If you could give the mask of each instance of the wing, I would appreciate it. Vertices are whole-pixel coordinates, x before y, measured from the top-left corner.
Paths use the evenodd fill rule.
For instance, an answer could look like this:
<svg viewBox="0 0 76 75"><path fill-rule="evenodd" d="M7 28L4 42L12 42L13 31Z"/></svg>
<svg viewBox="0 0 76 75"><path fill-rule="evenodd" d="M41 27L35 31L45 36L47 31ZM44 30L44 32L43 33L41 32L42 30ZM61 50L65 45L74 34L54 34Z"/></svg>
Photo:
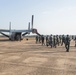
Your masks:
<svg viewBox="0 0 76 75"><path fill-rule="evenodd" d="M0 29L0 32L10 32L10 30Z"/></svg>
<svg viewBox="0 0 76 75"><path fill-rule="evenodd" d="M25 32L32 32L32 30L11 30L11 32L22 32L20 33Z"/></svg>

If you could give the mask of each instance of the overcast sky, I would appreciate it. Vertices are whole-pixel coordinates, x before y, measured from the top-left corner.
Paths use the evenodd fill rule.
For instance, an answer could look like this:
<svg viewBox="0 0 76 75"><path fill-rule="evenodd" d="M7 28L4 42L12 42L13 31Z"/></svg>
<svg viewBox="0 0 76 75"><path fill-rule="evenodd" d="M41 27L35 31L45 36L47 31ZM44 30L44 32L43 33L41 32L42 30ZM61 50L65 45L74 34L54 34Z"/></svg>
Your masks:
<svg viewBox="0 0 76 75"><path fill-rule="evenodd" d="M34 28L37 28L38 32L42 34L46 34L44 35L49 34L74 34L75 36L76 32L76 0L0 0L0 29L7 29L9 28L9 24L10 20L12 24L12 29L27 29L28 25L28 22L32 21L31 20L31 15L34 15Z"/></svg>

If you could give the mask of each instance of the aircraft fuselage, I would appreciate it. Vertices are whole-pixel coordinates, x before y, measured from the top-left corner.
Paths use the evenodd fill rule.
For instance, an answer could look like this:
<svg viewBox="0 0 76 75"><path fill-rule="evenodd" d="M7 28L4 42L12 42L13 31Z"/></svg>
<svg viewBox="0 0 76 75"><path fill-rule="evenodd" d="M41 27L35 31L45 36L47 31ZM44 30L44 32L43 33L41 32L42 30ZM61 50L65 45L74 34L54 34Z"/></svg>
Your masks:
<svg viewBox="0 0 76 75"><path fill-rule="evenodd" d="M22 40L22 33L20 32L11 32L9 38L9 39L13 41L16 40L17 41Z"/></svg>

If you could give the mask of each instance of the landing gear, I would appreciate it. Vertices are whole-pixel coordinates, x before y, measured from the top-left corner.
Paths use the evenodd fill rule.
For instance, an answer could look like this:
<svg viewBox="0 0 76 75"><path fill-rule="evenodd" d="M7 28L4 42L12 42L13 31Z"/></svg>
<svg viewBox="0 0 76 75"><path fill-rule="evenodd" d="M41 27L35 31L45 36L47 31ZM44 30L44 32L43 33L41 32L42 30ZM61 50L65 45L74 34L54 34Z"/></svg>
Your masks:
<svg viewBox="0 0 76 75"><path fill-rule="evenodd" d="M21 33L15 33L15 40L17 41L21 41Z"/></svg>
<svg viewBox="0 0 76 75"><path fill-rule="evenodd" d="M18 34L16 37L16 39L17 41L21 41L21 35Z"/></svg>
<svg viewBox="0 0 76 75"><path fill-rule="evenodd" d="M8 38L12 41L21 41L21 33L17 33L19 32L15 33L12 33L12 34L11 38Z"/></svg>

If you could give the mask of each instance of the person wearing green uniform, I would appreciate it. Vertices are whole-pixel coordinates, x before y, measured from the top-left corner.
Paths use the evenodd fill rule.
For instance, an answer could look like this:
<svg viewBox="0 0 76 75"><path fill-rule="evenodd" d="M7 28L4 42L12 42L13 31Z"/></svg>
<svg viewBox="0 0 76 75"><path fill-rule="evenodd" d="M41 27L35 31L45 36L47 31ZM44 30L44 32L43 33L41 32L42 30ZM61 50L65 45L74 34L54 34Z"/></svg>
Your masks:
<svg viewBox="0 0 76 75"><path fill-rule="evenodd" d="M65 44L66 52L69 52L70 44L70 38L68 34L65 39Z"/></svg>

